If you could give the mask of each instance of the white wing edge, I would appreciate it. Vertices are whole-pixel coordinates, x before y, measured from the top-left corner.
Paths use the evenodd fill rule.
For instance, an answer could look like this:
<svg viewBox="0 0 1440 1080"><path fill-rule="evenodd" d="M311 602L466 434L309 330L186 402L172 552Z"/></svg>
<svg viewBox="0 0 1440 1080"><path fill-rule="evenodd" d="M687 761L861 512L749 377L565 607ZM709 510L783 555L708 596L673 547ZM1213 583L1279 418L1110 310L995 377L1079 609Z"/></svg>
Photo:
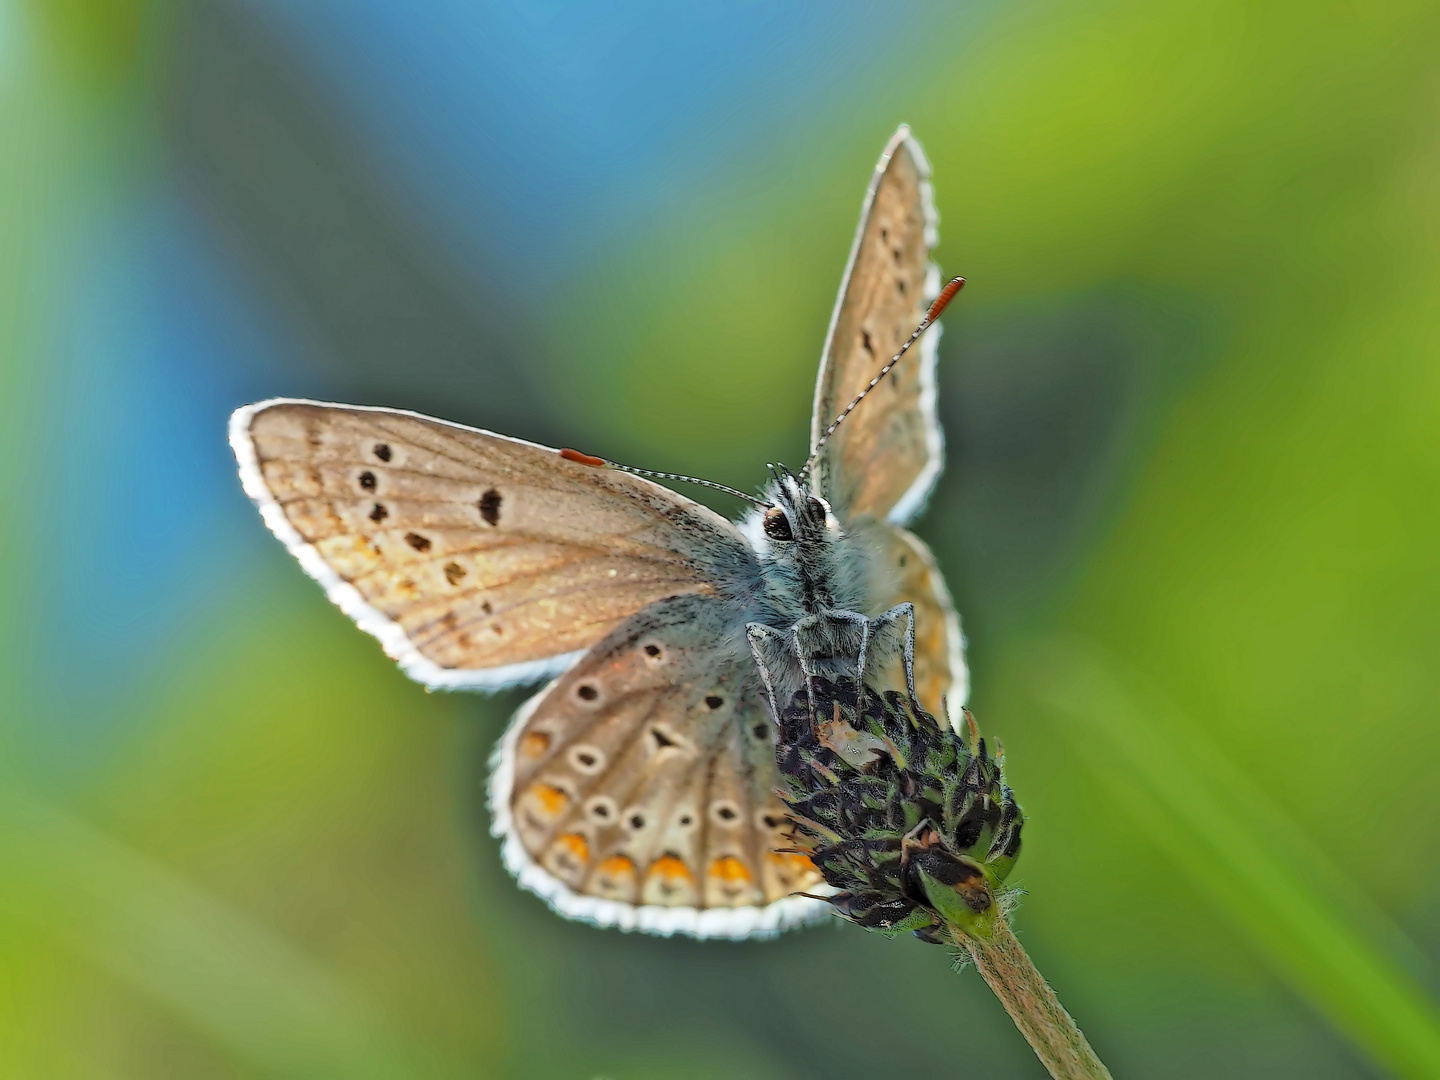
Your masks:
<svg viewBox="0 0 1440 1080"><path fill-rule="evenodd" d="M377 638L386 654L397 662L408 677L433 689L471 689L494 690L541 681L568 668L585 653L584 649L543 659L485 669L445 669L422 655L400 625L366 602L359 590L341 578L289 521L263 478L249 431L253 416L273 406L293 404L407 416L468 431L481 430L403 410L337 404L296 398L272 398L236 409L229 421L229 441L236 458L243 489L257 507L265 524L300 564L304 571L321 585L327 596L365 632ZM484 431L492 437L531 446L539 445Z"/></svg>
<svg viewBox="0 0 1440 1080"><path fill-rule="evenodd" d="M811 452L815 448L825 428L835 418L821 415L823 388L830 360L833 340L878 187L895 152L903 146L915 162L919 178L924 230L923 239L928 252L937 245L939 218L935 203L929 162L920 144L912 135L908 124L901 124L888 142L880 157L864 196L860 215L824 341L812 410ZM936 370L941 325L937 321L920 341L921 367L921 407L923 411L929 460L919 476L887 515L887 520L902 525L912 519L922 510L943 468L943 432L939 424ZM932 261L927 266L924 299L928 301L938 295L941 287L939 266ZM823 474L824 464L817 462L817 469Z"/></svg>
<svg viewBox="0 0 1440 1080"><path fill-rule="evenodd" d="M527 701L516 713L492 754L488 798L492 818L491 833L502 841L501 854L504 865L522 887L538 895L559 915L599 927L641 932L667 937L679 934L696 938L738 940L774 937L786 929L819 921L831 914L830 904L806 897L790 896L763 906L704 909L630 904L577 894L533 860L514 831L510 815L514 778L513 765L518 737L526 722L557 683L553 682Z"/></svg>

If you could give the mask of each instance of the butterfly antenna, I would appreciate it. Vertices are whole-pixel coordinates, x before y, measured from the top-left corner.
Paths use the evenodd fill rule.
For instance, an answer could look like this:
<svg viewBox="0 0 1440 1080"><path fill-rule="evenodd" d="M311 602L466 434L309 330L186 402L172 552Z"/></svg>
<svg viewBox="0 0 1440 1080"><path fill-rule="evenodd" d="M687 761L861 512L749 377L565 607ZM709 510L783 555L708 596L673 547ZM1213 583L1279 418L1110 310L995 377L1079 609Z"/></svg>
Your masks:
<svg viewBox="0 0 1440 1080"><path fill-rule="evenodd" d="M772 504L747 493L719 483L686 475L644 469L626 465L590 455L568 448L559 450L561 458L593 467L613 469L649 478L684 482L720 491L736 497L761 507L769 508Z"/></svg>
<svg viewBox="0 0 1440 1080"><path fill-rule="evenodd" d="M895 355L885 364L860 394L856 396L824 431L801 470L801 477L808 477L821 450L846 418L883 379L900 360L912 345L939 317L945 308L966 283L963 277L955 277L946 284L932 303L917 327Z"/></svg>

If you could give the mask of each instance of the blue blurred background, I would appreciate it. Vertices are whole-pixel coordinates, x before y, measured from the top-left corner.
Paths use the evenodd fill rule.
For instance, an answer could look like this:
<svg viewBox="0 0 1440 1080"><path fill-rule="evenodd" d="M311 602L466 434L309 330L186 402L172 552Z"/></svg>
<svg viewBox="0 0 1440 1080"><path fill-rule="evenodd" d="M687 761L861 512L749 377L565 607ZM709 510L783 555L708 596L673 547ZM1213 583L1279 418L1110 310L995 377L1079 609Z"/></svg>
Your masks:
<svg viewBox="0 0 1440 1080"><path fill-rule="evenodd" d="M969 278L940 348L950 466L919 530L936 550L967 624L980 722L1003 739L1027 824L1022 938L1117 1076L1440 1076L1440 783L1440 291L1439 6L1138 3L724 5L228 0L0 0L0 553L0 966L0 1072L19 1077L292 1076L695 1077L1041 1076L1040 1068L974 972L954 976L942 950L828 925L762 944L667 942L565 924L506 878L485 827L484 758L521 696L426 695L332 607L264 529L236 482L223 428L233 406L276 394L391 405L752 489L766 459L800 460L818 350L870 167L897 122L911 122L935 165L943 270Z"/></svg>

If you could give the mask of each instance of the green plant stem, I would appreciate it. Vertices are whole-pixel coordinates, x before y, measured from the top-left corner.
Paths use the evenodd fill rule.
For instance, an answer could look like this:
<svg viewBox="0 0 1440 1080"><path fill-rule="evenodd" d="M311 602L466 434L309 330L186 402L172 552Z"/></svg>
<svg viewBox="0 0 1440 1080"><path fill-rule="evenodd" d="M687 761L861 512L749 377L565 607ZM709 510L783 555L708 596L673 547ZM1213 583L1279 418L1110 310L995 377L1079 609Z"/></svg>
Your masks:
<svg viewBox="0 0 1440 1080"><path fill-rule="evenodd" d="M1054 1080L1112 1080L1111 1075L1008 926L1004 916L996 911L993 921L968 933L952 926L951 932L957 944L964 949Z"/></svg>
<svg viewBox="0 0 1440 1080"><path fill-rule="evenodd" d="M1314 842L1226 753L1203 736L1204 724L1188 716L1139 675L1089 641L1054 638L1025 657L1020 671L1041 704L1059 721L1054 728L1127 815L1214 906L1249 940L1272 969L1391 1073L1408 1077L1440 1077L1440 1009L1425 990L1425 976L1431 974L1422 951L1409 942L1368 896L1368 884Z"/></svg>

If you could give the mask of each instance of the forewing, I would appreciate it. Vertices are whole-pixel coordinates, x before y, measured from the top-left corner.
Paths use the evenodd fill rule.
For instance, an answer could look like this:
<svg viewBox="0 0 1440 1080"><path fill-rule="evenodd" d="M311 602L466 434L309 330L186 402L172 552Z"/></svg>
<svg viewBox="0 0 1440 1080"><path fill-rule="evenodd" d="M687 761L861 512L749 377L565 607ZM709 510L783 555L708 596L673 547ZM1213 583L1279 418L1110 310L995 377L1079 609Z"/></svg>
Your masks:
<svg viewBox="0 0 1440 1080"><path fill-rule="evenodd" d="M857 531L862 529L874 552L875 581L872 587L876 614L905 601L915 605L915 674L917 694L923 706L935 716L940 718L942 695L955 718L968 698L969 680L964 655L964 641L959 621L944 580L927 545L907 529L892 524L872 520L856 524ZM901 672L897 665L895 670L882 672L875 685L901 685Z"/></svg>
<svg viewBox="0 0 1440 1080"><path fill-rule="evenodd" d="M434 687L495 687L537 679L560 669L623 620L657 599L686 593L714 594L746 584L757 572L752 552L735 528L712 511L641 477L571 461L545 447L407 412L277 399L240 409L232 417L230 435L245 489L258 506L267 524L340 606L416 679Z"/></svg>
<svg viewBox="0 0 1440 1080"><path fill-rule="evenodd" d="M751 656L735 650L744 633L719 602L705 597L684 596L657 603L618 628L519 712L496 753L490 791L495 835L502 837L505 862L521 881L563 915L603 925L667 934L737 938L769 935L829 911L823 902L788 895L821 881L808 858L774 850L791 845L783 806L772 792L781 782L774 760L773 725Z"/></svg>
<svg viewBox="0 0 1440 1080"><path fill-rule="evenodd" d="M811 451L833 420L857 396L914 331L940 287L938 268L929 257L937 238L937 223L927 161L904 125L888 143L867 191L859 225L823 349L812 420ZM826 443L814 467L823 494L843 516L866 514L904 524L920 510L942 468L943 438L938 421L935 368L940 326L933 325Z"/></svg>

